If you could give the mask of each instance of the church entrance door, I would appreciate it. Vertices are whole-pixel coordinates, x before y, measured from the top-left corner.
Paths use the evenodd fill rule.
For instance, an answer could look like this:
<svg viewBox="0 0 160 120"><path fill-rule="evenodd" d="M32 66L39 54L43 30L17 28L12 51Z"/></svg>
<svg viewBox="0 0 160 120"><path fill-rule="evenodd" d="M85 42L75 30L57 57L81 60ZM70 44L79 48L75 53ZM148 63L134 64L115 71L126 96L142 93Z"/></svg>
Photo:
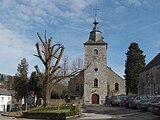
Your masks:
<svg viewBox="0 0 160 120"><path fill-rule="evenodd" d="M93 94L92 97L92 104L99 104L99 95L97 94Z"/></svg>

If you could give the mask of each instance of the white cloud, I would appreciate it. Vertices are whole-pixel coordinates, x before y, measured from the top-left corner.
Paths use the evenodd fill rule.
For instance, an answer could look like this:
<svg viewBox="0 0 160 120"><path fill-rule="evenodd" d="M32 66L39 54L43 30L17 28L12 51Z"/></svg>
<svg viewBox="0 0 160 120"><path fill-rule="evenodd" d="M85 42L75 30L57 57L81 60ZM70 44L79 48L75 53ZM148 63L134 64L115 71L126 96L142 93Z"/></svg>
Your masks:
<svg viewBox="0 0 160 120"><path fill-rule="evenodd" d="M67 0L69 1L61 0L24 0L20 1L6 0L2 0L1 2L0 0L0 4L2 7L0 8L1 14L0 19L0 23L1 23L10 28L10 29L17 30L23 29L23 31L29 30L32 29L33 24L39 23L40 24L45 25L48 23L52 24L57 25L57 23L61 24L65 24L65 21L70 20L72 20L72 22L77 22L77 21L89 19L89 17L85 11L86 9L87 8L92 5L95 4L93 1L87 0Z"/></svg>
<svg viewBox="0 0 160 120"><path fill-rule="evenodd" d="M35 50L34 49L34 44L30 42L25 38L22 36L16 34L15 32L11 31L1 24L0 25L0 35L1 33L0 42L1 42L0 53L1 58L0 61L0 73L9 74L15 74L16 72L17 66L21 59L25 57L27 59L30 61L33 59L33 54Z"/></svg>
<svg viewBox="0 0 160 120"><path fill-rule="evenodd" d="M124 6L118 6L115 10L115 12L116 14L123 13L127 10L126 9Z"/></svg>
<svg viewBox="0 0 160 120"><path fill-rule="evenodd" d="M141 2L138 0L128 0L128 4L136 6L141 6Z"/></svg>

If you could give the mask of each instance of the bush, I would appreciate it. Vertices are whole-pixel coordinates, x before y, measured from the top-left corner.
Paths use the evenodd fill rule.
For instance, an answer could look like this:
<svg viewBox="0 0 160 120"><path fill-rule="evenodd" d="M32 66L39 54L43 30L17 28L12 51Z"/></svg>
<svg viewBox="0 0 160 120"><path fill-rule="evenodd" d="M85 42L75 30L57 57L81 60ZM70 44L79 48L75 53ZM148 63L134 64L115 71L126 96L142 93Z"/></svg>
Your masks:
<svg viewBox="0 0 160 120"><path fill-rule="evenodd" d="M27 112L23 112L23 116L21 117L31 118L33 118L38 119L36 118L47 119L61 120L65 120L64 117L65 119L67 115L68 116L78 115L79 112L78 107L77 105L70 105L66 106L66 105L64 106L60 106L60 109L57 109L57 107L39 108L34 108L30 110Z"/></svg>

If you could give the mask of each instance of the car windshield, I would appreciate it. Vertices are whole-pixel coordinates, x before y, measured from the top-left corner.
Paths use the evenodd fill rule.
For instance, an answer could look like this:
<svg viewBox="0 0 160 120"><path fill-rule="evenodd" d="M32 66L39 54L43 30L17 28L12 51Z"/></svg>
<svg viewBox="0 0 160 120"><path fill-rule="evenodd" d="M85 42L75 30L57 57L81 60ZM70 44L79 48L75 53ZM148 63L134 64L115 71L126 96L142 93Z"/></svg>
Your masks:
<svg viewBox="0 0 160 120"><path fill-rule="evenodd" d="M149 99L149 97L145 95L141 95L143 96L137 96L137 98L135 99L140 100L145 99Z"/></svg>
<svg viewBox="0 0 160 120"><path fill-rule="evenodd" d="M160 97L153 97L155 98L151 101L154 103L158 103L160 101Z"/></svg>

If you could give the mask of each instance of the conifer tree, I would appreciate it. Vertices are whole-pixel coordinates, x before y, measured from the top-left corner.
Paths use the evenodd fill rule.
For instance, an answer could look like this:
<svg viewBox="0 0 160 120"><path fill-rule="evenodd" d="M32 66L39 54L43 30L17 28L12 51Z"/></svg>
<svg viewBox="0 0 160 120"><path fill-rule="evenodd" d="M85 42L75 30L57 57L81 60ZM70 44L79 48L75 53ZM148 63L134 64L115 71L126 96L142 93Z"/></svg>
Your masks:
<svg viewBox="0 0 160 120"><path fill-rule="evenodd" d="M17 73L16 73L13 85L16 92L16 96L17 100L21 100L24 96L25 99L27 96L27 88L28 76L27 78L28 70L28 64L25 58L22 59L20 64L18 64Z"/></svg>
<svg viewBox="0 0 160 120"><path fill-rule="evenodd" d="M37 99L41 98L42 94L41 96L42 88L42 84L40 80L40 78L35 71L33 73L32 71L28 84L28 90L31 94L32 91L32 96L35 96L33 97L37 96Z"/></svg>
<svg viewBox="0 0 160 120"><path fill-rule="evenodd" d="M139 48L138 44L133 42L134 43L131 43L126 54L127 60L126 58L125 67L125 75L124 75L126 82L126 94L132 93L133 94L137 94L138 92L138 83L139 73L143 68L145 65L145 55L143 55L143 51Z"/></svg>

